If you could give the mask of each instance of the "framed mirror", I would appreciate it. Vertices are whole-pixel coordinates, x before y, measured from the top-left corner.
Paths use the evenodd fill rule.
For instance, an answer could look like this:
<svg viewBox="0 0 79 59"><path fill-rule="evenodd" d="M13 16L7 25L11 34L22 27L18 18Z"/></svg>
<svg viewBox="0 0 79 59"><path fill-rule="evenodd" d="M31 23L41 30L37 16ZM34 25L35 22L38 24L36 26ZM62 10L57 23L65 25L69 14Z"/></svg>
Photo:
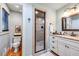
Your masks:
<svg viewBox="0 0 79 59"><path fill-rule="evenodd" d="M65 31L79 31L79 14L75 14L73 15L72 15L68 17L63 17L62 20L62 30Z"/></svg>

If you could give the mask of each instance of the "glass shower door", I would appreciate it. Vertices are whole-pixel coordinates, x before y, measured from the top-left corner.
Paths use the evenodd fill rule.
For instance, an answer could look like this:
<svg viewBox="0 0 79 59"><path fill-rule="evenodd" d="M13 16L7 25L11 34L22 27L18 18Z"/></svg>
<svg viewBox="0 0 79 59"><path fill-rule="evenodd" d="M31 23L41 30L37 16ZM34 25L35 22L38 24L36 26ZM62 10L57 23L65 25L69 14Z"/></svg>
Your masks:
<svg viewBox="0 0 79 59"><path fill-rule="evenodd" d="M45 12L43 12L39 10L36 9L35 12L36 12L35 15L35 53L40 52L40 51L45 50Z"/></svg>

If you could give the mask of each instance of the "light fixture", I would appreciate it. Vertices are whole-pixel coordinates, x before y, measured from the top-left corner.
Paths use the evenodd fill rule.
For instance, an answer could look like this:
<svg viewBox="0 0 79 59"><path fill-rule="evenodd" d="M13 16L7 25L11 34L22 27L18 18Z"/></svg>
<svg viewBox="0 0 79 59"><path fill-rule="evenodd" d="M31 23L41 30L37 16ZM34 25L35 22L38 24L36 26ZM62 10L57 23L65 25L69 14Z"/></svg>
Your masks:
<svg viewBox="0 0 79 59"><path fill-rule="evenodd" d="M69 14L70 9L68 9L64 11L63 17L69 17L70 13Z"/></svg>
<svg viewBox="0 0 79 59"><path fill-rule="evenodd" d="M77 4L75 5L73 7L69 8L68 7L65 11L64 9L64 13L63 17L67 17L74 14L78 13L79 11L78 5Z"/></svg>
<svg viewBox="0 0 79 59"><path fill-rule="evenodd" d="M38 11L35 11L36 14L38 14Z"/></svg>
<svg viewBox="0 0 79 59"><path fill-rule="evenodd" d="M76 12L78 12L79 14L79 8L77 8Z"/></svg>
<svg viewBox="0 0 79 59"><path fill-rule="evenodd" d="M68 17L69 15L69 13L68 12L64 12L63 17Z"/></svg>
<svg viewBox="0 0 79 59"><path fill-rule="evenodd" d="M19 8L19 5L14 6L17 8Z"/></svg>

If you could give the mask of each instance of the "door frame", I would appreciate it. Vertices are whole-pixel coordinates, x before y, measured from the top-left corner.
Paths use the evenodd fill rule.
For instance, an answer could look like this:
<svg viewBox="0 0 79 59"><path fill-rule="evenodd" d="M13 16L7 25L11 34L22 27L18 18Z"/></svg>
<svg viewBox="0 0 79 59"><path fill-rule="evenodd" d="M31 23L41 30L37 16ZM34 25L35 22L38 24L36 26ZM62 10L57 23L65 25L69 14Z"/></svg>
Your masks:
<svg viewBox="0 0 79 59"><path fill-rule="evenodd" d="M44 49L37 51L36 50L36 13L35 16L35 48L34 46L35 50L34 48L35 52L36 53L42 51L46 49L45 41L46 37L46 12L39 10L35 8L35 12L36 11L44 13L44 23L45 21L44 26Z"/></svg>

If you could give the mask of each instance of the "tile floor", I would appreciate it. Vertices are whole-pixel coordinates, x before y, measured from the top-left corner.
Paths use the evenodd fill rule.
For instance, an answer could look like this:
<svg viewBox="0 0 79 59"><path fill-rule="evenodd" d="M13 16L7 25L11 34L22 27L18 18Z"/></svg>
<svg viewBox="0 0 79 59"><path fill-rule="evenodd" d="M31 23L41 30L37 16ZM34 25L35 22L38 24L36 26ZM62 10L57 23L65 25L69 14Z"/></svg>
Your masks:
<svg viewBox="0 0 79 59"><path fill-rule="evenodd" d="M18 52L16 53L14 53L13 49L9 49L9 51L8 51L6 56L22 56L22 48L19 48Z"/></svg>
<svg viewBox="0 0 79 59"><path fill-rule="evenodd" d="M44 41L37 41L36 46L36 51L38 51L44 49Z"/></svg>

